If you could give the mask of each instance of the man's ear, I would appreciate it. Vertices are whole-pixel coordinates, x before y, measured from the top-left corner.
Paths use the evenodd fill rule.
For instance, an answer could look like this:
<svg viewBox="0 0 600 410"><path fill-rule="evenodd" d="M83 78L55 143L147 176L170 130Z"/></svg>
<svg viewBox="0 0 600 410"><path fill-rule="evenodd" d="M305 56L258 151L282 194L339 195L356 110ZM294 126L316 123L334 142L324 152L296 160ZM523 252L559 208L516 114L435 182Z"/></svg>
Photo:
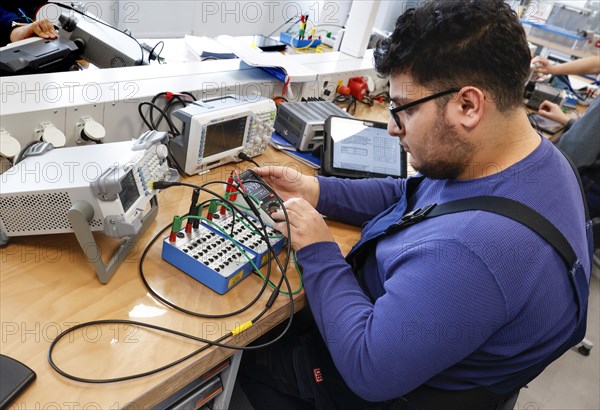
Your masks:
<svg viewBox="0 0 600 410"><path fill-rule="evenodd" d="M477 126L482 119L485 107L485 96L481 90L475 87L468 86L461 89L454 100L455 106L454 105L455 121L467 129L471 129Z"/></svg>

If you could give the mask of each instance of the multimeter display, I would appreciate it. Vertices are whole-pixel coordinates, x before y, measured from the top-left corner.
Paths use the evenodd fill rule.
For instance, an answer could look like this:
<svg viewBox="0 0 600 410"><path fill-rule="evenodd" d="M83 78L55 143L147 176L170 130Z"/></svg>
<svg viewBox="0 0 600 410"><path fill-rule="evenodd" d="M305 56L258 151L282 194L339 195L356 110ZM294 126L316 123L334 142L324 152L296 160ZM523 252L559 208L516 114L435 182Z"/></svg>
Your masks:
<svg viewBox="0 0 600 410"><path fill-rule="evenodd" d="M275 195L264 186L264 182L262 178L251 170L243 172L240 176L241 181L242 180L244 188L246 189L247 193L258 199L260 203L260 208L264 210L269 215L277 210L281 207Z"/></svg>

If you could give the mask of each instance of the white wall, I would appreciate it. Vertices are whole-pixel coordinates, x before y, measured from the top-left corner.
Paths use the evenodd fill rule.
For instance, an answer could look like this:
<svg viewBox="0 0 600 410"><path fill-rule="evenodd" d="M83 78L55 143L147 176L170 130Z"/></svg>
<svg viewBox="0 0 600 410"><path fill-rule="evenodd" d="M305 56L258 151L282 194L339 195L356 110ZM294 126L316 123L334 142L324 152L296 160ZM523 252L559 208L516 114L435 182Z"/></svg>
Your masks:
<svg viewBox="0 0 600 410"><path fill-rule="evenodd" d="M402 1L394 0L382 0L380 6L374 25L374 27L384 31L393 32L397 18L409 8L415 8L425 0L406 0Z"/></svg>
<svg viewBox="0 0 600 410"><path fill-rule="evenodd" d="M296 1L276 0L170 0L87 0L82 2L85 8L108 23L121 29L129 29L136 38L163 38L182 37L186 34L201 36L214 36L222 34L239 35L261 34L265 35L269 34L291 17L309 14L309 21L319 25L341 26L345 24L351 5L351 0L340 1L320 0L300 0ZM57 6L49 5L55 9L48 12L56 15Z"/></svg>

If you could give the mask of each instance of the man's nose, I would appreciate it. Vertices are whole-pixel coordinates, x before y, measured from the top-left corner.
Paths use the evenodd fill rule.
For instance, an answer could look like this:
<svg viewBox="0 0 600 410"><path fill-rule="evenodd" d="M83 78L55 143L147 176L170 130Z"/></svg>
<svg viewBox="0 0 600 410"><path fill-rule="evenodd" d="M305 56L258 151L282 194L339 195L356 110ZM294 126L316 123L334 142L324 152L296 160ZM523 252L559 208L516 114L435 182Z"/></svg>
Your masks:
<svg viewBox="0 0 600 410"><path fill-rule="evenodd" d="M390 116L389 121L388 119L387 130L389 135L394 136L398 136L403 135L403 127L401 128L397 125L395 120Z"/></svg>

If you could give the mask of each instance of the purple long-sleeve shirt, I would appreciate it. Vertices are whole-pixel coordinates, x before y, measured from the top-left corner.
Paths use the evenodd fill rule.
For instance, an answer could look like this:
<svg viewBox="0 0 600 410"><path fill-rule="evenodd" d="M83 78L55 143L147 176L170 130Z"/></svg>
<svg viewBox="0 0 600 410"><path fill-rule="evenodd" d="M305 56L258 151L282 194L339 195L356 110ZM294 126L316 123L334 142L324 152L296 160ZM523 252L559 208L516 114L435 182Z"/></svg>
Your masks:
<svg viewBox="0 0 600 410"><path fill-rule="evenodd" d="M506 379L510 374L534 364L561 345L575 329L577 307L564 262L547 242L525 226L510 219L482 211L469 211L425 220L381 239L366 261L364 269L368 295L362 289L337 245L331 242L313 244L300 250L297 257L303 268L306 293L315 319L337 367L351 389L366 400L379 401L398 397L423 384L443 389L458 390L488 385ZM388 216L431 204L480 195L504 196L521 202L540 212L564 234L585 267L589 279L589 266L582 199L573 171L562 155L546 139L526 158L508 169L480 179L459 181L425 179L408 202L404 195L407 180L384 179L355 181L320 177L321 193L317 209L329 217L355 224L364 224L392 206Z"/></svg>

